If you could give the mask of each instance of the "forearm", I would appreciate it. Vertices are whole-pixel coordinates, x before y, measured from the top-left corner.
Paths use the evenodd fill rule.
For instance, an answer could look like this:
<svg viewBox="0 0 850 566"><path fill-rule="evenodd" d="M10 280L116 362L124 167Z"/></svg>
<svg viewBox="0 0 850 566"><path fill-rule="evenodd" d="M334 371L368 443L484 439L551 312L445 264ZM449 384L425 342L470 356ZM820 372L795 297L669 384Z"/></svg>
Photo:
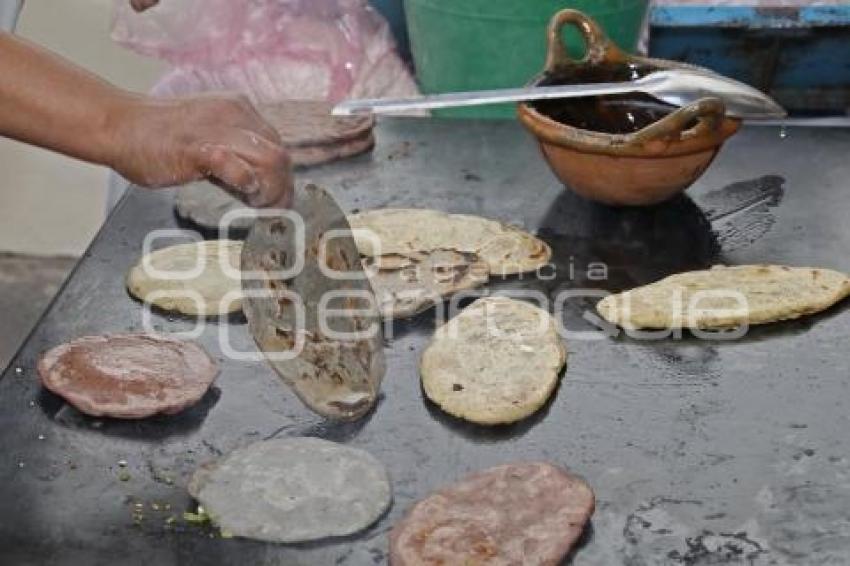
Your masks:
<svg viewBox="0 0 850 566"><path fill-rule="evenodd" d="M112 155L119 118L139 97L115 87L86 71L39 47L6 33L0 33L0 135L43 147L94 163L111 165Z"/></svg>
<svg viewBox="0 0 850 566"><path fill-rule="evenodd" d="M111 167L131 182L152 188L178 185L207 177L234 191L252 206L287 206L292 193L291 164L277 133L245 98L212 94L170 99L157 99L121 90L53 54L8 34L0 33L0 135L36 145L80 159Z"/></svg>

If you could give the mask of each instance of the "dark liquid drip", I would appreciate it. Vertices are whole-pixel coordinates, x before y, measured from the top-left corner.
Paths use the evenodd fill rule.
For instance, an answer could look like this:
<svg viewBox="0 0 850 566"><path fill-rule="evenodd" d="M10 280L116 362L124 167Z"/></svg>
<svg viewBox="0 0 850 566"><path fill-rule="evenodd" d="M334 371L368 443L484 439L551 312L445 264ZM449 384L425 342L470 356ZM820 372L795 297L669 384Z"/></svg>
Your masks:
<svg viewBox="0 0 850 566"><path fill-rule="evenodd" d="M630 94L542 101L533 103L534 108L544 115L558 122L581 129L611 134L626 134L636 132L657 121L674 111L678 107L666 104L646 94L630 93ZM548 76L541 82L539 86L608 82L621 82L635 80L651 72L654 68L630 64L578 68L571 71L568 77Z"/></svg>

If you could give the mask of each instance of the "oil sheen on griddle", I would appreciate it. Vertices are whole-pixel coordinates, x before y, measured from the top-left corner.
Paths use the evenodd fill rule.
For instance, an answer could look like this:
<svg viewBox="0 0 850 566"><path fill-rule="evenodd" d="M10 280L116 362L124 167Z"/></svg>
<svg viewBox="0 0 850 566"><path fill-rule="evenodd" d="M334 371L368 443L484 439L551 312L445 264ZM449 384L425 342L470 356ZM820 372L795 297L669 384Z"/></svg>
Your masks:
<svg viewBox="0 0 850 566"><path fill-rule="evenodd" d="M636 132L666 116L678 108L641 93L628 93L628 94L541 101L534 103L534 107L541 113L558 122L582 129L610 134L627 134ZM583 66L572 68L561 76L548 76L541 85L578 84L588 84L604 82L624 82L638 79L652 71L651 68L630 63L613 65Z"/></svg>

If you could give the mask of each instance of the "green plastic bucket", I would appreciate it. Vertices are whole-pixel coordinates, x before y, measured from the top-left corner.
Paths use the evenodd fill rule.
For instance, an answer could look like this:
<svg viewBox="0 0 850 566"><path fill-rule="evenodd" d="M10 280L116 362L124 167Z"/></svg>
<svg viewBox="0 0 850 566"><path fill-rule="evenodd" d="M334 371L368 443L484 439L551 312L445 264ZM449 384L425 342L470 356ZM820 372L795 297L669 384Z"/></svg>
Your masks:
<svg viewBox="0 0 850 566"><path fill-rule="evenodd" d="M626 51L633 51L637 43L649 0L404 0L412 52L420 87L426 93L517 87L525 84L542 69L546 54L546 31L550 18L561 9L570 8L579 10L596 20L614 42ZM444 110L436 113L443 116L505 118L516 116L514 104ZM567 45L571 53L583 54L583 46L579 37L567 36Z"/></svg>

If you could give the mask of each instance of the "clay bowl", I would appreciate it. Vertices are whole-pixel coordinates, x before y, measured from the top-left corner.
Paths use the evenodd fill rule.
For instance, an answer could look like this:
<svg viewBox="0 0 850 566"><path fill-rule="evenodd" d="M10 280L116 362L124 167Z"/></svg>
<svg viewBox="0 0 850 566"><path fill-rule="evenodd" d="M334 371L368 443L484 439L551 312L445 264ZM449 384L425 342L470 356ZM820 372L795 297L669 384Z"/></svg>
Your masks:
<svg viewBox="0 0 850 566"><path fill-rule="evenodd" d="M519 120L538 140L544 157L555 174L565 185L584 197L611 205L651 205L667 200L689 187L708 167L724 142L740 128L740 120L726 117L723 102L718 98L708 97L681 108L665 104L647 95L630 94L526 103L518 105ZM576 10L563 10L553 17L548 28L548 56L543 72L531 82L534 86L634 80L656 69L686 67L680 63L627 55L611 42L593 20ZM583 59L575 60L569 56L561 39L562 28L568 23L576 26L584 37L588 49Z"/></svg>

